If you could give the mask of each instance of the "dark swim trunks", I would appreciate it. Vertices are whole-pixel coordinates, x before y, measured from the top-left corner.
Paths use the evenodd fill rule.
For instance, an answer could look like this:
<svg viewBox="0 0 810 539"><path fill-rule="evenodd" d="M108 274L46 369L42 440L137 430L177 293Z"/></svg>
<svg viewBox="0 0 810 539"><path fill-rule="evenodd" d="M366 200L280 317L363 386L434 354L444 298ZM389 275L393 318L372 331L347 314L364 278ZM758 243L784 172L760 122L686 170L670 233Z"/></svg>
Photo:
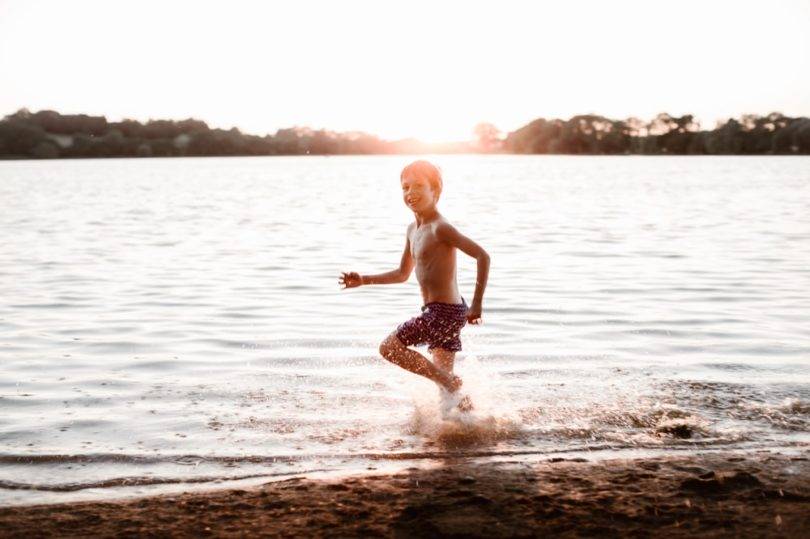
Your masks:
<svg viewBox="0 0 810 539"><path fill-rule="evenodd" d="M462 304L454 304L435 302L428 303L422 307L422 314L409 320L398 326L396 335L405 346L415 346L427 344L429 350L437 348L455 352L461 351L460 331L465 324L468 306L462 297Z"/></svg>

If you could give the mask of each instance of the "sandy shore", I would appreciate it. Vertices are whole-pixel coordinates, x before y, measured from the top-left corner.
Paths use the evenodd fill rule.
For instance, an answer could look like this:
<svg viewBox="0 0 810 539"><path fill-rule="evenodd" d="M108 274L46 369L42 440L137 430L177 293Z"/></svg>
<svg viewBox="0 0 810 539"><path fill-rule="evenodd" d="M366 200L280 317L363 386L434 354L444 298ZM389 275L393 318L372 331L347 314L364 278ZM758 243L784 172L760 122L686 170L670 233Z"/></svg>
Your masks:
<svg viewBox="0 0 810 539"><path fill-rule="evenodd" d="M683 536L806 537L810 528L810 457L766 453L740 455L732 454L591 462L555 459L529 464L518 462L477 464L463 461L448 461L433 469L410 469L400 474L353 477L335 481L320 481L298 478L269 483L256 488L160 496L119 502L66 504L0 508L0 537L76 536L320 536L453 537L614 536Z"/></svg>

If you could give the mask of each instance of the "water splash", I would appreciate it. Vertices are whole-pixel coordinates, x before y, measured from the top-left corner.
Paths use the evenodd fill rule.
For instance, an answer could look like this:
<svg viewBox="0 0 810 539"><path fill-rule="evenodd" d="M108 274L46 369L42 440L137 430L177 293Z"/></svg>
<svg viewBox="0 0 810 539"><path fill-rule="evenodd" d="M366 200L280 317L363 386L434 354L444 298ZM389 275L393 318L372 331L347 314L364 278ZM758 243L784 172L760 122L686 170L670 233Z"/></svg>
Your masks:
<svg viewBox="0 0 810 539"><path fill-rule="evenodd" d="M465 380L462 390L456 395L451 395L440 389L429 390L423 385L413 388L414 411L410 419L409 432L413 435L421 436L431 445L437 445L443 449L455 449L486 446L504 440L518 438L522 431L522 425L516 413L516 409L498 389L498 378L486 370L476 357L472 356L465 359L461 368L455 371ZM465 395L472 401L473 409L466 412L459 407L459 403Z"/></svg>

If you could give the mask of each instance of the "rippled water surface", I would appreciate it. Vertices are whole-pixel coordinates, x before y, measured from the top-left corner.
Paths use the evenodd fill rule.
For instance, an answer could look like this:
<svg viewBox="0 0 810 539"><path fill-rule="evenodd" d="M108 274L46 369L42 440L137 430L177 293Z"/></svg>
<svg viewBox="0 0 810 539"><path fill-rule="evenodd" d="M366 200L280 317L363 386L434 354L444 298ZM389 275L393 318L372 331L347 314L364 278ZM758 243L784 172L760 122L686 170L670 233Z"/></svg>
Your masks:
<svg viewBox="0 0 810 539"><path fill-rule="evenodd" d="M436 387L381 360L376 345L400 322L419 313L420 297L413 275L407 284L338 290L339 271L381 272L397 267L410 214L400 199L398 172L409 158L372 156L0 162L0 504L71 500L221 484L228 479L263 480L293 474L379 469L457 455L521 458L552 454L587 456L718 449L804 451L810 447L810 158L437 156L446 176L441 212L491 253L492 265L482 327L465 327L457 367L478 406L474 415L440 418ZM460 254L459 278L463 296L472 297L476 263Z"/></svg>

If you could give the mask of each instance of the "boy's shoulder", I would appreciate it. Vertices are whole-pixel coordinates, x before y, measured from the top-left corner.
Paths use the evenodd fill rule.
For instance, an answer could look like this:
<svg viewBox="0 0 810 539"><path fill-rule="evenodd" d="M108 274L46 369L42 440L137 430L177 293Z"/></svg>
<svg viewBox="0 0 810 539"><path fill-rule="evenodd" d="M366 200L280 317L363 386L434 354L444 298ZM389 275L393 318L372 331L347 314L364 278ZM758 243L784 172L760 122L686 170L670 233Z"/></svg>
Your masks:
<svg viewBox="0 0 810 539"><path fill-rule="evenodd" d="M436 220L434 224L433 229L437 234L455 230L455 228L450 222L450 221L443 216Z"/></svg>
<svg viewBox="0 0 810 539"><path fill-rule="evenodd" d="M456 232L455 227L450 222L450 221L443 216L439 216L435 221L428 223L428 229L433 235L438 235ZM416 220L408 224L406 232L407 236L409 237L419 228Z"/></svg>
<svg viewBox="0 0 810 539"><path fill-rule="evenodd" d="M437 226L453 226L450 222L446 217L442 215L438 220L437 218Z"/></svg>

